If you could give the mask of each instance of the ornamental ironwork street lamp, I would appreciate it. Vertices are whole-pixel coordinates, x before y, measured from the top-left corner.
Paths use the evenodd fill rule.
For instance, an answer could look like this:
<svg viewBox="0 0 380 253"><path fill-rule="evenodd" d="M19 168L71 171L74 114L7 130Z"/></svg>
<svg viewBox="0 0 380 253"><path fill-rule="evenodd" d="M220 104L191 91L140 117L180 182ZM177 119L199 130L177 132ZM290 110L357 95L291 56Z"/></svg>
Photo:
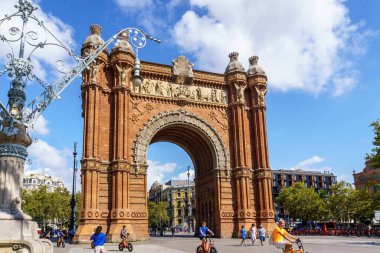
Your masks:
<svg viewBox="0 0 380 253"><path fill-rule="evenodd" d="M94 50L86 53L84 58L77 55L59 39L35 14L36 9L29 0L18 0L16 7L17 11L0 19L0 47L9 46L8 61L2 71L0 68L0 77L6 74L12 79L8 94L8 101L5 106L0 100L0 197L0 219L0 226L5 230L17 231L19 234L13 234L7 238L2 238L0 248L9 247L14 251L24 249L28 252L52 252L51 243L39 241L36 234L31 234L34 229L25 229L36 227L36 223L31 221L31 217L21 211L21 190L25 161L27 157L27 148L32 142L26 130L32 128L38 118L54 100L59 99L62 92L86 69L91 69L92 64L102 51L112 43L119 43L118 36L128 37L129 43L135 48L136 54L132 78L133 85L140 85L142 81L140 73L140 62L138 58L138 50L145 46L147 39L160 43L160 41L135 28L125 28L114 35L103 44L94 46ZM56 60L56 69L60 74L56 81L50 83L37 75L37 67L33 60L38 52L47 47L61 48L73 62L73 67L66 71L63 67L64 60ZM26 86L30 82L39 83L44 90L27 104ZM14 49L16 44L18 48L18 55Z"/></svg>

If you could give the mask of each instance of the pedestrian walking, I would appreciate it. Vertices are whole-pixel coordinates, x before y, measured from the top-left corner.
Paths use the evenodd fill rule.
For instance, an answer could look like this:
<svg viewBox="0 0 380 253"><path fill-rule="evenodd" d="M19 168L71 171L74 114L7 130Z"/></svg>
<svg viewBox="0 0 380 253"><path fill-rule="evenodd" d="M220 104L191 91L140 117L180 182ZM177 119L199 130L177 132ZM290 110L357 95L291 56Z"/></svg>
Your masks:
<svg viewBox="0 0 380 253"><path fill-rule="evenodd" d="M254 245L254 244L257 238L256 239L257 229L255 225L256 224L252 224L251 228L250 229L251 239L253 247Z"/></svg>
<svg viewBox="0 0 380 253"><path fill-rule="evenodd" d="M247 236L247 232L244 225L241 227L240 235L241 233L242 241L240 245L241 245L242 247L244 242L244 246L247 247L246 240Z"/></svg>
<svg viewBox="0 0 380 253"><path fill-rule="evenodd" d="M104 244L106 241L106 236L100 231L102 231L102 227L100 226L98 226L95 231L95 233L91 236L90 240L92 240L94 244L94 253L103 253L107 252L105 250Z"/></svg>
<svg viewBox="0 0 380 253"><path fill-rule="evenodd" d="M265 241L266 235L266 230L261 226L263 225L259 225L259 229L258 231L259 237L261 244L261 246L264 246L263 243Z"/></svg>
<svg viewBox="0 0 380 253"><path fill-rule="evenodd" d="M173 225L171 229L172 237L174 238L175 231L175 227Z"/></svg>

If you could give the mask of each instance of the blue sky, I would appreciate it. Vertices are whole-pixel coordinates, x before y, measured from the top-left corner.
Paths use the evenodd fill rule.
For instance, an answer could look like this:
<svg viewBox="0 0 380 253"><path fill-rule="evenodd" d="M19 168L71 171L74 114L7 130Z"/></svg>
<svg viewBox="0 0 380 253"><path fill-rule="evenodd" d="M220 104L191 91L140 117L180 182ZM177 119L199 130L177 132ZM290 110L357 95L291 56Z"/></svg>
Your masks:
<svg viewBox="0 0 380 253"><path fill-rule="evenodd" d="M268 75L267 120L271 169L301 168L311 170L332 171L341 179L352 182L352 170L361 170L364 165L364 155L371 150L373 134L369 124L380 117L379 77L380 63L380 33L380 1L354 0L350 1L326 0L315 1L311 0L241 0L237 1L203 0L140 1L124 0L101 1L41 0L35 3L40 7L39 14L56 32L58 37L71 46L79 54L81 44L89 33L89 26L95 22L103 27L102 36L105 40L124 27L138 27L162 40L161 46L150 42L139 54L141 59L170 65L172 60L182 53L195 64L194 68L223 73L228 63L228 53L237 50L240 54L239 60L247 67L249 57L257 54L260 58L259 62ZM67 186L71 187L72 155L72 142L77 141L81 152L83 123L81 118L80 83L79 77L62 95L61 101L55 101L45 112L31 135L39 140L29 150L32 163L25 172L43 171L64 179ZM168 143L158 143L150 146L148 154L151 166L149 174L150 182L157 178L163 182L172 178L183 178L183 173L191 162L189 156L180 148ZM62 56L48 48L46 54L39 55L36 71L48 80L53 81L55 76L51 71L51 56ZM0 16L11 10L15 1L5 0L0 3ZM6 48L0 45L0 61L5 62ZM9 79L3 77L0 81L8 88ZM1 100L5 101L6 89L1 89ZM31 91L35 86L28 86Z"/></svg>

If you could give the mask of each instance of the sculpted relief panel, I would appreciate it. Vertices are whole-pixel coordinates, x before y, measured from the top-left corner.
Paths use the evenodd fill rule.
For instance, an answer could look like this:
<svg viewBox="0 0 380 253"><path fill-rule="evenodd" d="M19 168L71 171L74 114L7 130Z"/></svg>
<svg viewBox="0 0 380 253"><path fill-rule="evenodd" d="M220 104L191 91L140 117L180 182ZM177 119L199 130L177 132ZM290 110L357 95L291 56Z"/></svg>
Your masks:
<svg viewBox="0 0 380 253"><path fill-rule="evenodd" d="M133 93L147 95L169 98L184 99L193 100L199 102L204 102L221 104L226 105L228 101L227 100L227 95L226 90L222 89L214 88L202 87L193 85L179 84L164 81L156 80L144 79L141 85L137 87L132 85L131 89Z"/></svg>

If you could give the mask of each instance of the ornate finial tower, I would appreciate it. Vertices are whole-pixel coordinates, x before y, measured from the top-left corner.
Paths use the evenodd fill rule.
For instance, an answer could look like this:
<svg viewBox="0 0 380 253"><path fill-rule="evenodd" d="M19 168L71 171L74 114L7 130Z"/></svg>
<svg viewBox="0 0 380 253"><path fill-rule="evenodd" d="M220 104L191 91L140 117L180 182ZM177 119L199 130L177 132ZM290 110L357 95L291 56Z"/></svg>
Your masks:
<svg viewBox="0 0 380 253"><path fill-rule="evenodd" d="M230 102L228 106L230 122L229 128L230 143L231 162L233 187L235 188L236 199L235 206L235 215L237 219L237 223L234 232L234 236L238 236L240 225L247 225L253 223L255 216L253 208L255 203L252 203L253 193L251 190L251 171L249 161L250 151L248 143L245 141L249 139L249 126L247 121L246 102L246 94L247 79L245 71L242 65L238 60L239 53L233 52L229 54L230 61L225 72L226 83L229 90L229 100Z"/></svg>
<svg viewBox="0 0 380 253"><path fill-rule="evenodd" d="M101 173L101 169L99 165L102 158L103 150L100 136L101 134L101 125L106 123L109 117L103 117L104 113L109 110L109 106L104 95L110 89L104 84L108 77L106 74L106 69L108 57L108 52L106 48L96 58L91 64L89 69L83 71L82 76L81 97L82 95L82 115L84 119L84 131L83 150L81 163L82 183L82 192L86 192L87 189L92 189L91 194L84 194L82 198L82 209L79 218L80 224L76 234L91 233L92 227L82 225L89 223L100 214L98 187L99 174ZM90 26L90 34L86 39L82 46L82 57L85 57L105 43L101 36L101 26L95 24ZM89 231L84 231L85 228Z"/></svg>
<svg viewBox="0 0 380 253"><path fill-rule="evenodd" d="M253 176L254 185L256 185L255 194L256 199L257 221L267 227L268 231L274 229L274 215L272 195L272 175L269 164L268 145L266 123L266 109L267 77L263 69L258 64L258 56L252 56L249 60L250 65L247 72L248 80L248 85L250 92L250 110L251 126L254 130L251 135L253 154L252 160Z"/></svg>
<svg viewBox="0 0 380 253"><path fill-rule="evenodd" d="M111 91L112 103L111 107L114 111L114 128L112 132L113 146L111 164L111 172L114 179L112 186L112 200L111 215L111 224L108 235L108 240L115 241L119 239L119 234L123 226L126 225L128 231L133 231L129 220L125 220L124 215L130 207L129 202L121 201L119 195L128 196L128 187L120 187L121 182L130 176L130 170L125 168L131 168L131 161L129 158L131 155L131 148L128 139L130 128L131 96L131 77L136 57L128 40L130 34L126 31L119 35L116 43L110 55L110 60L113 76ZM143 173L137 176L143 180L145 176ZM140 89L140 86L133 86L133 89ZM136 238L135 234L130 232L132 238Z"/></svg>

